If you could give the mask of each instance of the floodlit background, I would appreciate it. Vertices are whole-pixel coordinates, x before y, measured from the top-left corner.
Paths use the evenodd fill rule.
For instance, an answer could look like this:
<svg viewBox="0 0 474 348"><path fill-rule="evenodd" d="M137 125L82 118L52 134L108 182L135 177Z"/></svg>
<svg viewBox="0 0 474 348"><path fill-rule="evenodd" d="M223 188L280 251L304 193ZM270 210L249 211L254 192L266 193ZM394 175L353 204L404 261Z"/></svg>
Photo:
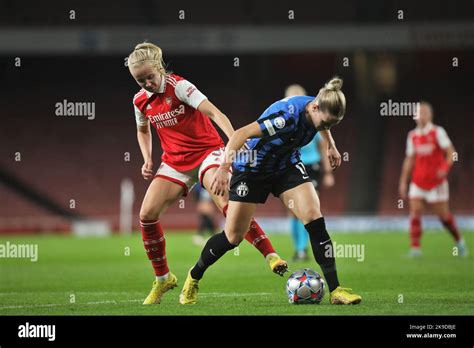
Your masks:
<svg viewBox="0 0 474 348"><path fill-rule="evenodd" d="M209 1L205 4L189 1L166 2L150 1L49 1L46 7L40 2L0 1L0 73L2 84L0 142L0 233L70 232L91 234L138 230L138 211L148 184L140 175L142 160L136 137L132 98L139 89L125 65L125 59L136 44L146 39L162 47L168 68L191 81L229 117L235 129L255 120L268 105L281 98L287 85L299 82L312 95L336 73L344 79L343 91L349 101L345 120L331 131L345 162L335 173L336 187L321 190L322 209L331 231L408 229L408 202L400 202L397 189L408 131L416 125L410 117L381 116L382 102L415 102L424 98L434 105L435 123L444 126L459 155L449 177L452 208L462 229L474 229L473 152L474 2L417 1L292 2L250 1L235 2ZM194 200L191 196L171 207L161 220L166 231L196 229L198 221ZM258 207L257 216L268 232L288 232L285 209L277 199L270 198L266 204ZM56 116L56 104L65 101L94 103L95 117ZM158 139L154 134L154 163L157 170L161 153ZM131 209L124 201L121 220L121 199L134 197ZM436 219L426 219L427 226L440 227ZM126 181L129 193L120 189Z"/></svg>
<svg viewBox="0 0 474 348"><path fill-rule="evenodd" d="M474 191L473 101L474 97L474 1L418 0L312 1L180 1L134 0L118 1L0 1L0 315L311 315L473 315ZM162 47L167 68L191 81L228 116L236 129L253 121L272 103L282 98L288 84L300 83L313 96L334 74L344 78L343 90L348 102L346 117L332 132L344 162L335 173L335 187L320 190L322 210L334 245L340 282L364 298L360 306L330 306L328 293L319 306L289 306L285 285L287 278L274 275L260 253L245 241L209 269L200 285L199 302L195 307L178 304L179 288L166 294L160 306L141 306L155 277L141 240L138 212L149 182L141 177L142 156L138 145L132 99L139 88L126 67L126 58L138 42L147 40ZM460 258L452 238L435 216L424 215L423 258L409 258L408 201L399 200L398 185L408 132L416 126L411 116L383 116L383 105L418 102L421 98L433 103L435 123L444 126L456 149L458 157L449 175L450 204L471 255ZM166 234L167 260L181 287L190 267L196 262L203 247L194 245L199 219L193 194L173 204L160 219ZM321 272L310 252L309 260L295 261L287 211L277 199L270 197L265 205L259 205L255 216L280 255L287 260L292 271L307 267ZM90 115L60 117L57 106L66 102L81 103L89 107ZM156 170L160 164L161 150L155 133L152 152ZM224 218L215 210L214 220L221 229ZM120 334L136 333L125 328Z"/></svg>

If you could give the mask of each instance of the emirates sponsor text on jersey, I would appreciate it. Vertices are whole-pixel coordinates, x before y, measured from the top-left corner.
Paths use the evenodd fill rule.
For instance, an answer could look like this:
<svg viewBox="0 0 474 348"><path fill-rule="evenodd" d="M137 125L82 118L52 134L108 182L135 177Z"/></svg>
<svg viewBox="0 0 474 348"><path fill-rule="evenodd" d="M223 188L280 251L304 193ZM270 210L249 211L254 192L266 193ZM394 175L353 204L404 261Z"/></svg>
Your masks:
<svg viewBox="0 0 474 348"><path fill-rule="evenodd" d="M177 116L185 113L185 106L182 104L175 109L164 113L159 113L155 115L152 115L148 116L150 120L155 126L157 128L169 127L178 124Z"/></svg>

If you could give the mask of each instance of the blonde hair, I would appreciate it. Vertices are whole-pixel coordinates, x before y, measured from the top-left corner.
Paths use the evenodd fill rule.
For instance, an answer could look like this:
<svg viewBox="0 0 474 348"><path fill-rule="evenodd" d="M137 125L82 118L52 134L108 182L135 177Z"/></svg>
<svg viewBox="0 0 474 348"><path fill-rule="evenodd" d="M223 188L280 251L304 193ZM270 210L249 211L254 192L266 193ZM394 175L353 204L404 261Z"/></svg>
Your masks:
<svg viewBox="0 0 474 348"><path fill-rule="evenodd" d="M324 87L320 89L316 99L318 106L321 111L326 112L334 116L338 119L343 119L346 109L346 101L344 93L341 91L343 80L335 75L330 81L326 83Z"/></svg>
<svg viewBox="0 0 474 348"><path fill-rule="evenodd" d="M134 51L129 54L128 61L128 65L131 67L140 65L148 61L152 66L152 67L156 68L161 75L168 75L169 73L166 69L165 64L163 60L162 49L154 44L146 42L144 42L135 46Z"/></svg>
<svg viewBox="0 0 474 348"><path fill-rule="evenodd" d="M306 95L306 90L301 85L297 84L292 84L287 87L285 91L285 97L298 96L302 96Z"/></svg>
<svg viewBox="0 0 474 348"><path fill-rule="evenodd" d="M433 107L431 103L425 100L420 100L419 103L420 106L423 105L427 106L430 112L431 116L433 116Z"/></svg>

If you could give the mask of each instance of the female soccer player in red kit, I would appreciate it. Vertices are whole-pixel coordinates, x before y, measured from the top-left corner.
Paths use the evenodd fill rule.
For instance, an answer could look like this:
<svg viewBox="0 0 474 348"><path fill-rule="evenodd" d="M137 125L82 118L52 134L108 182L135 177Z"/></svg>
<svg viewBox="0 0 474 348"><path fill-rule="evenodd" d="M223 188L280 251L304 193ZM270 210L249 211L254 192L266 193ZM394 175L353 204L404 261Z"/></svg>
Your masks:
<svg viewBox="0 0 474 348"><path fill-rule="evenodd" d="M410 256L421 256L420 241L422 233L421 216L425 207L425 203L429 204L453 237L460 255L465 256L467 252L464 242L456 225L455 220L449 209L448 203L449 199L449 189L447 179L448 172L453 163L453 155L455 150L446 132L443 128L432 123L433 112L431 104L421 101L416 121L417 127L408 133L406 152L406 157L404 161L399 186L399 194L405 200L408 191L408 196L410 203L410 233L411 245ZM411 173L411 181L408 190L408 181Z"/></svg>
<svg viewBox="0 0 474 348"><path fill-rule="evenodd" d="M224 143L211 122L215 122L228 138L235 132L228 118L216 107L192 84L184 78L166 71L162 57L162 50L157 46L150 43L140 43L128 57L128 65L131 74L142 89L133 98L137 127L138 142L144 159L144 163L141 170L145 180L153 179L145 195L140 212L140 223L145 250L157 276L151 291L143 304L159 304L164 293L177 286L177 277L169 271L166 256L164 234L159 219L168 207L190 191L198 179L206 189L210 187L211 181L223 154ZM287 263L278 256L268 239L254 219L245 238L264 255L273 272L282 275L287 271ZM152 146L150 123L156 130L163 150L162 161L155 175L153 172ZM214 202L225 216L229 198L213 195Z"/></svg>
<svg viewBox="0 0 474 348"><path fill-rule="evenodd" d="M212 119L229 138L234 130L228 118L217 108L192 84L180 76L170 73L165 69L160 48L150 43L140 43L129 56L128 63L131 74L142 89L133 98L137 128L137 135L144 162L141 173L146 180L153 179L146 193L140 212L140 223L145 249L155 271L156 277L151 291L143 304L158 304L165 292L177 286L176 276L169 271L166 257L165 238L159 219L168 207L190 191L198 179L204 187L208 187L223 154L224 143L211 122ZM273 272L282 275L287 269L287 263L278 256L267 237L254 220L245 238L264 255ZM150 123L156 130L163 149L162 160L157 172L153 174L152 149ZM226 215L228 197L213 196L214 203Z"/></svg>

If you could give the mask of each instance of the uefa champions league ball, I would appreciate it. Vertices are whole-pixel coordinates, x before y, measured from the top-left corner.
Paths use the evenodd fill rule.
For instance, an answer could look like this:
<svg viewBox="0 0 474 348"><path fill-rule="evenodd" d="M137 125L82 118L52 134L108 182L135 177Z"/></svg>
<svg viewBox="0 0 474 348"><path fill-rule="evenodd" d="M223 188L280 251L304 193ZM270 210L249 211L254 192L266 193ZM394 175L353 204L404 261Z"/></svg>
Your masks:
<svg viewBox="0 0 474 348"><path fill-rule="evenodd" d="M304 268L293 273L289 278L286 284L286 291L288 296L289 302L293 304L319 304L323 299L325 292L325 283L320 274L308 268Z"/></svg>

